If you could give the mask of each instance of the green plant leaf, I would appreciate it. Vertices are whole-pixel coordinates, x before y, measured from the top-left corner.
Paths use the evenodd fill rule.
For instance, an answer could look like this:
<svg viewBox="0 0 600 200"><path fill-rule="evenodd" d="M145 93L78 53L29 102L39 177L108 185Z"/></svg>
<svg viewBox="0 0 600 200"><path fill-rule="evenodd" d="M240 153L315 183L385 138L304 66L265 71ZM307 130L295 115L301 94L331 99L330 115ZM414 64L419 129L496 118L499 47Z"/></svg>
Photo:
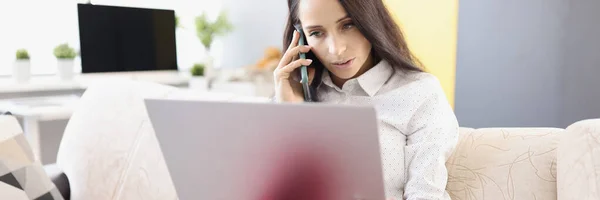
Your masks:
<svg viewBox="0 0 600 200"><path fill-rule="evenodd" d="M206 49L210 49L212 43L215 37L222 36L232 31L233 30L233 26L229 21L227 17L227 13L222 11L214 22L209 21L206 13L201 14L201 15L196 17L196 26L197 36Z"/></svg>
<svg viewBox="0 0 600 200"><path fill-rule="evenodd" d="M193 64L195 65L190 69L192 76L204 76L205 69L205 65L204 64L196 63L197 64Z"/></svg>
<svg viewBox="0 0 600 200"><path fill-rule="evenodd" d="M58 45L54 50L54 54L56 58L61 59L73 59L77 56L77 52L67 44L65 43Z"/></svg>
<svg viewBox="0 0 600 200"><path fill-rule="evenodd" d="M25 49L18 49L16 53L16 59L19 60L29 60L30 58L30 57L27 50Z"/></svg>

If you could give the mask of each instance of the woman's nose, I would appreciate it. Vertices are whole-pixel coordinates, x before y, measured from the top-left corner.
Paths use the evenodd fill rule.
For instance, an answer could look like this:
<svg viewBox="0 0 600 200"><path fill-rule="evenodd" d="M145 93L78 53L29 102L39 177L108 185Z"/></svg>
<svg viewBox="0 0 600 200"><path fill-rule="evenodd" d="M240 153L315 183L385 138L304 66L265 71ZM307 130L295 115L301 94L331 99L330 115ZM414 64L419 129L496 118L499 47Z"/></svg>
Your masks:
<svg viewBox="0 0 600 200"><path fill-rule="evenodd" d="M337 37L330 37L329 44L329 53L336 56L340 56L341 55L346 51L347 47L346 43L344 40Z"/></svg>

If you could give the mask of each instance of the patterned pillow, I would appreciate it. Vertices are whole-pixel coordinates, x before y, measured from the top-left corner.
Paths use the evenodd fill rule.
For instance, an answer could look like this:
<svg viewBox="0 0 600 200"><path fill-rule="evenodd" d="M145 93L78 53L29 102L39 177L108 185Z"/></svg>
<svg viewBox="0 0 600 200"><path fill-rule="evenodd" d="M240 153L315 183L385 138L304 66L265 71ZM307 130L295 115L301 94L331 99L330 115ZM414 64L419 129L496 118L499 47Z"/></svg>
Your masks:
<svg viewBox="0 0 600 200"><path fill-rule="evenodd" d="M0 116L0 199L13 199L58 200L64 199L46 174L40 162L34 158L33 152L25 138L19 125L15 118L7 116Z"/></svg>

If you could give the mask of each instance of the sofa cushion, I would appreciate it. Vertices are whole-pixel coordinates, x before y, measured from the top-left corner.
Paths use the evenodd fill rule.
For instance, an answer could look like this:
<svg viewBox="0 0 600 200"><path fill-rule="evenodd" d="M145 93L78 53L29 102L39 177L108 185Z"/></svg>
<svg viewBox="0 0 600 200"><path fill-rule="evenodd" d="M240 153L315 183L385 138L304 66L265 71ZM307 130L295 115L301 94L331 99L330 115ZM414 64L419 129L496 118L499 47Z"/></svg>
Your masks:
<svg viewBox="0 0 600 200"><path fill-rule="evenodd" d="M16 200L31 199L62 200L62 197L43 169L39 160L36 160L32 150L29 144L25 138L19 124L15 118L10 116L4 116L0 115L0 199L12 199Z"/></svg>
<svg viewBox="0 0 600 200"><path fill-rule="evenodd" d="M549 128L498 128L476 129L461 128L458 145L447 163L449 175L447 190L452 198L456 200L467 199L484 199L488 200L501 199L542 199L549 200L556 199L556 151L559 137L564 130Z"/></svg>
<svg viewBox="0 0 600 200"><path fill-rule="evenodd" d="M558 148L558 162L557 171L558 179L557 190L558 199L600 199L600 119L591 119L578 122L568 127L565 134L562 139Z"/></svg>

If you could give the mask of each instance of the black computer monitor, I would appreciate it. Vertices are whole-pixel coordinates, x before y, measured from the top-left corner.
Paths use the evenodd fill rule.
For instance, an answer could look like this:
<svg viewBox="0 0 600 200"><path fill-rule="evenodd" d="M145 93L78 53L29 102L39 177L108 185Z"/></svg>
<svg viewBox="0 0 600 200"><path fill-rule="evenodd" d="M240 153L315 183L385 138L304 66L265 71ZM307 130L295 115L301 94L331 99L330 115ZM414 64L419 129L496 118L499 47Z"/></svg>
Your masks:
<svg viewBox="0 0 600 200"><path fill-rule="evenodd" d="M165 70L178 70L177 62L175 28L175 14L173 10L169 10L123 7L86 4L78 4L78 12L82 73L138 71Z"/></svg>

